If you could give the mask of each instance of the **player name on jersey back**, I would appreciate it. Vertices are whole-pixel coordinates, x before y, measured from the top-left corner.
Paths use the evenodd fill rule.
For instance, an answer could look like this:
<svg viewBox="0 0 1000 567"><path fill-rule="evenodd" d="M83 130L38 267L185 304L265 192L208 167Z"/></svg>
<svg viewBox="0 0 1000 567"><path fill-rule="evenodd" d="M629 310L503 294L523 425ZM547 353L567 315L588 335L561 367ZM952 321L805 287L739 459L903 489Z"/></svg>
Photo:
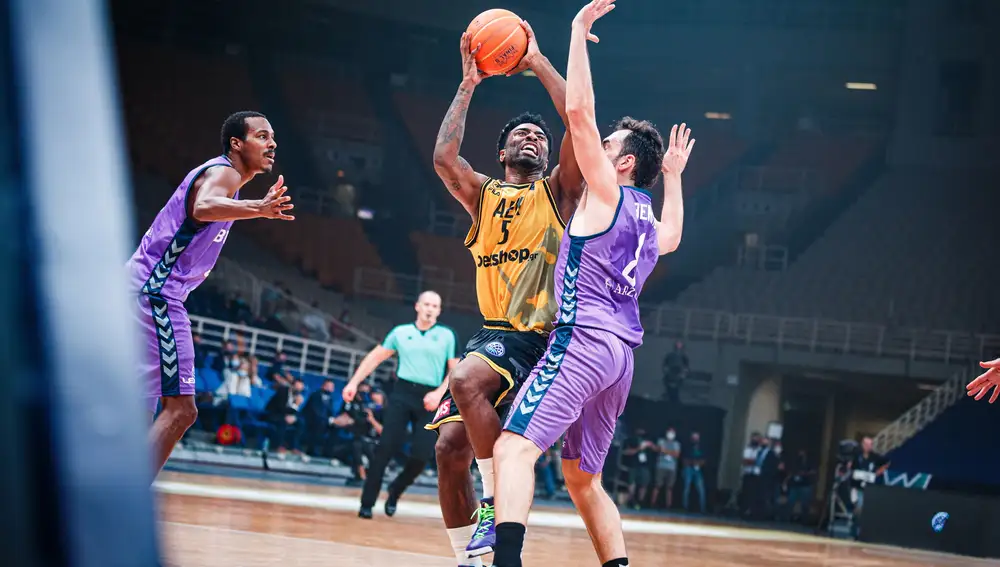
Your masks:
<svg viewBox="0 0 1000 567"><path fill-rule="evenodd" d="M606 231L588 236L572 236L569 229L564 236L557 265L556 292L559 304L557 325L575 325L608 330L634 348L641 345L643 333L638 304L638 299L645 281L655 266L659 256L656 234L656 221L651 205L651 197L647 192L631 187L621 187L619 203L614 218Z"/></svg>

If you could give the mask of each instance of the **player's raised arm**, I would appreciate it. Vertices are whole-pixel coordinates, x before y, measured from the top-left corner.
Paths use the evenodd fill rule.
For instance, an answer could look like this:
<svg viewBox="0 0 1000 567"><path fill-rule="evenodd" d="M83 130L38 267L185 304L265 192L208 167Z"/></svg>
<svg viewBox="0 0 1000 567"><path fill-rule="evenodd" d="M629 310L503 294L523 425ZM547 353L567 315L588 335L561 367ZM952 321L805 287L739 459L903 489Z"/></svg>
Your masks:
<svg viewBox="0 0 1000 567"><path fill-rule="evenodd" d="M536 37L528 21L522 21L521 25L527 35L528 41L526 52L518 66L507 75L514 75L529 69L533 71L550 96L555 108L567 129L560 146L559 161L550 175L550 184L553 194L560 206L560 212L565 220L572 213L583 191L584 181L572 147L572 138L566 112L566 81L547 58L540 51Z"/></svg>
<svg viewBox="0 0 1000 567"><path fill-rule="evenodd" d="M242 200L233 198L242 184L241 175L232 167L214 167L207 170L197 190L191 210L191 215L197 222L224 222L257 218L268 218L286 220L294 220L293 216L284 214L295 207L290 203L291 197L284 195L288 188L283 183L283 176L279 175L277 182L271 187L263 199L255 200Z"/></svg>
<svg viewBox="0 0 1000 567"><path fill-rule="evenodd" d="M471 50L471 36L466 32L461 39L460 45L463 67L463 79L442 123L437 136L433 157L434 169L452 194L475 219L478 212L478 204L481 186L487 180L486 176L475 172L466 160L458 154L464 137L466 117L473 92L482 79L475 61L475 54L480 46Z"/></svg>
<svg viewBox="0 0 1000 567"><path fill-rule="evenodd" d="M672 128L668 145L661 165L664 187L664 201L662 207L660 221L657 231L659 254L663 255L675 251L679 246L682 236L684 216L681 175L686 165L695 141L689 137L691 132L683 123L679 127L675 124Z"/></svg>
<svg viewBox="0 0 1000 567"><path fill-rule="evenodd" d="M589 32L593 23L614 8L614 0L594 0L585 6L573 20L567 70L566 115L572 139L572 146L583 176L587 183L588 192L604 203L617 203L619 196L616 171L606 155L596 122L595 101L592 78L587 50L587 40L597 42L598 38Z"/></svg>

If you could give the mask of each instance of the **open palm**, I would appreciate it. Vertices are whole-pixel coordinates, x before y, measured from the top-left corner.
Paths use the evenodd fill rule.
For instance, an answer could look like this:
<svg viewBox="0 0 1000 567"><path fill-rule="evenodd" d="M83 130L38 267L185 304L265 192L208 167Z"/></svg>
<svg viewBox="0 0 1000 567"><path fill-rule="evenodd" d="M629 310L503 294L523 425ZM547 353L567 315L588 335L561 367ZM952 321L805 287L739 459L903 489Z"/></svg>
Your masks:
<svg viewBox="0 0 1000 567"><path fill-rule="evenodd" d="M981 399L992 390L992 394L988 403L994 403L1000 396L1000 358L987 362L981 362L980 366L987 370L967 385L967 396L974 396L977 401Z"/></svg>
<svg viewBox="0 0 1000 567"><path fill-rule="evenodd" d="M662 171L666 174L674 174L678 175L683 172L686 166L693 147L696 141L690 138L691 131L684 122L678 127L676 124L672 127L668 144L662 162Z"/></svg>

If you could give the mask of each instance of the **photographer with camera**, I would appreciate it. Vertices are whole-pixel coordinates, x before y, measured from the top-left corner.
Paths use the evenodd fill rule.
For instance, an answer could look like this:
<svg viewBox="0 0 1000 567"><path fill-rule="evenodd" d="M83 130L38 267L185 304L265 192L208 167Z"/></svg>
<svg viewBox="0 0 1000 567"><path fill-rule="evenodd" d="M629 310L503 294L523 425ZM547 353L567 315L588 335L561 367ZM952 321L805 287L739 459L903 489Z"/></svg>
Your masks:
<svg viewBox="0 0 1000 567"><path fill-rule="evenodd" d="M866 485L876 483L878 479L887 469L890 464L885 457L873 451L873 438L866 436L862 438L861 448L849 463L848 468L850 476L851 496L851 501L854 505L853 512L854 520L852 526L852 536L857 540L860 531L864 500L864 489Z"/></svg>
<svg viewBox="0 0 1000 567"><path fill-rule="evenodd" d="M393 387L392 398L385 409L384 428L367 472L361 497L359 518L372 519L372 508L380 491L386 467L402 446L406 438L409 424L413 435L411 455L403 469L389 485L385 511L388 516L394 515L398 499L425 468L434 451L435 433L423 427L430 422L447 386L446 375L457 363L454 331L436 322L441 310L441 297L433 291L426 291L420 295L415 305L417 316L416 322L396 326L386 337L382 344L374 347L361 362L350 381L343 390L343 398L346 403L354 402L360 385L384 361L397 354L399 358L397 373L398 380Z"/></svg>
<svg viewBox="0 0 1000 567"><path fill-rule="evenodd" d="M353 477L347 481L347 486L358 486L362 484L367 476L364 461L365 456L371 462L374 455L374 448L383 430L382 419L382 409L384 402L384 394L378 390L373 391L366 382L359 386L357 394L353 400L345 403L338 418L336 425L350 431L352 435L350 449Z"/></svg>

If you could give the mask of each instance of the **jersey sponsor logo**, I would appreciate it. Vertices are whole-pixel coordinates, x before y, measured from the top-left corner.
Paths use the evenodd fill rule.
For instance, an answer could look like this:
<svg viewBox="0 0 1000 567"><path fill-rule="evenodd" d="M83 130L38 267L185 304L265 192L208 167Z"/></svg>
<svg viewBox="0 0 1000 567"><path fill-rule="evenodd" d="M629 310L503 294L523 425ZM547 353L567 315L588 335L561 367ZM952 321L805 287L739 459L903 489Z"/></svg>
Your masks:
<svg viewBox="0 0 1000 567"><path fill-rule="evenodd" d="M504 356L505 352L505 347L500 341L494 341L486 345L484 349L487 353L495 357L500 357Z"/></svg>
<svg viewBox="0 0 1000 567"><path fill-rule="evenodd" d="M229 231L225 229L221 229L217 235L213 240L213 242L218 243L224 243L228 236Z"/></svg>
<svg viewBox="0 0 1000 567"><path fill-rule="evenodd" d="M489 255L476 255L476 262L477 268L487 268L509 263L522 263L535 260L540 254L536 252L532 252L527 248L522 248L509 251L505 250Z"/></svg>
<svg viewBox="0 0 1000 567"><path fill-rule="evenodd" d="M450 411L452 401L449 399L445 399L447 400L442 401L435 415L433 420L435 421L444 417L448 415Z"/></svg>

